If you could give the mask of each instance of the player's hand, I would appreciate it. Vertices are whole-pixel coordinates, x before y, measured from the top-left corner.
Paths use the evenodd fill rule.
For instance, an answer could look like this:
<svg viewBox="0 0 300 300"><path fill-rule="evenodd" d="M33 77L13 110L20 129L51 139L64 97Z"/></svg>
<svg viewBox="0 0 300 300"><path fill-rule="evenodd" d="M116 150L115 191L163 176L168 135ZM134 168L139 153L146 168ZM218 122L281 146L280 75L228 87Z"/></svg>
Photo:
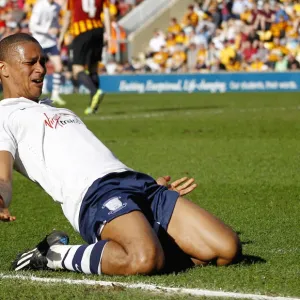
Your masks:
<svg viewBox="0 0 300 300"><path fill-rule="evenodd" d="M59 51L61 51L62 45L62 43L58 38L57 43L57 47Z"/></svg>
<svg viewBox="0 0 300 300"><path fill-rule="evenodd" d="M170 183L171 177L169 176L162 176L164 177L160 177L156 180L158 184L168 187L169 190L177 191L180 195L181 196L185 195L189 193L194 190L197 186L197 185L195 182L194 178L192 178L184 177L174 181L175 182Z"/></svg>
<svg viewBox="0 0 300 300"><path fill-rule="evenodd" d="M11 216L10 212L9 212L8 208L0 208L0 221L6 222L10 222L15 221L16 217L15 216Z"/></svg>
<svg viewBox="0 0 300 300"><path fill-rule="evenodd" d="M48 34L52 36L57 36L58 32L58 29L53 27L48 30Z"/></svg>

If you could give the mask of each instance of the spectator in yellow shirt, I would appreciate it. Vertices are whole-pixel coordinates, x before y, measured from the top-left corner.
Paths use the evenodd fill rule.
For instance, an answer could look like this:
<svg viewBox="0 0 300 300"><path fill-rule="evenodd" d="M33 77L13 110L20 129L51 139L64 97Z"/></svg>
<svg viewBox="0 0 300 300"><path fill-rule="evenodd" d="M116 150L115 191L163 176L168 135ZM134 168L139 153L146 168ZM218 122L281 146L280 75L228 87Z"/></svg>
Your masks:
<svg viewBox="0 0 300 300"><path fill-rule="evenodd" d="M208 67L206 64L206 63L205 59L204 59L200 57L200 58L197 59L197 62L195 68L196 71L203 71L201 72L206 71L204 72L208 71L209 68Z"/></svg>
<svg viewBox="0 0 300 300"><path fill-rule="evenodd" d="M221 63L225 66L229 64L230 60L231 59L236 57L236 51L229 41L227 39L224 43L224 47L220 52L220 59Z"/></svg>
<svg viewBox="0 0 300 300"><path fill-rule="evenodd" d="M197 57L197 61L201 61L206 60L207 56L207 51L203 44L200 44L198 47Z"/></svg>
<svg viewBox="0 0 300 300"><path fill-rule="evenodd" d="M201 44L198 46L197 59L197 60L195 68L197 70L206 70L208 69L207 60L207 51L203 44Z"/></svg>
<svg viewBox="0 0 300 300"><path fill-rule="evenodd" d="M187 57L186 53L184 51L183 47L180 45L176 45L175 50L170 60L170 66L171 72L175 72L181 70L184 66L185 62L186 64Z"/></svg>
<svg viewBox="0 0 300 300"><path fill-rule="evenodd" d="M298 17L299 15L300 17L300 1L296 1L298 2L294 4L293 9L296 13Z"/></svg>
<svg viewBox="0 0 300 300"><path fill-rule="evenodd" d="M198 14L195 12L194 11L194 7L195 6L191 5L189 7L188 5L188 10L183 19L183 23L185 27L189 27L190 26L194 28L196 28L198 24L199 20Z"/></svg>
<svg viewBox="0 0 300 300"><path fill-rule="evenodd" d="M230 72L237 72L242 70L242 66L240 61L238 61L236 57L232 58L232 56L229 60L228 64L225 65L227 71Z"/></svg>
<svg viewBox="0 0 300 300"><path fill-rule="evenodd" d="M292 20L288 20L287 22L287 26L285 30L285 36L288 38L292 38L296 39L298 36L298 25L295 26L293 21Z"/></svg>
<svg viewBox="0 0 300 300"><path fill-rule="evenodd" d="M166 46L169 52L172 53L174 52L176 44L176 39L175 34L174 34L170 32L168 32L166 38Z"/></svg>
<svg viewBox="0 0 300 300"><path fill-rule="evenodd" d="M182 31L176 36L175 41L176 39L176 44L181 44L187 46L188 46L189 42L189 38L186 35L184 31Z"/></svg>
<svg viewBox="0 0 300 300"><path fill-rule="evenodd" d="M250 7L246 7L244 11L244 13L243 11L240 15L240 19L245 23L249 25L251 24L253 16L252 18L252 11Z"/></svg>
<svg viewBox="0 0 300 300"><path fill-rule="evenodd" d="M258 55L254 55L252 59L252 62L247 69L248 71L255 72L259 72L266 71L268 70L268 66L262 61L260 59Z"/></svg>
<svg viewBox="0 0 300 300"><path fill-rule="evenodd" d="M290 52L289 51L284 45L282 45L279 38L274 38L273 42L270 48L270 53L268 59L269 61L274 63L280 59L281 55L286 55Z"/></svg>
<svg viewBox="0 0 300 300"><path fill-rule="evenodd" d="M271 26L270 30L272 33L273 37L278 37L280 38L285 36L286 31L288 24L288 23L284 18L284 16L280 16L279 18L279 22L277 23L273 23Z"/></svg>
<svg viewBox="0 0 300 300"><path fill-rule="evenodd" d="M154 64L156 64L157 65L159 70L162 71L164 71L166 67L166 63L168 59L169 55L166 47L164 46L162 46L160 51L154 54L153 59Z"/></svg>
<svg viewBox="0 0 300 300"><path fill-rule="evenodd" d="M176 35L180 33L182 30L181 25L177 22L179 21L175 18L172 18L170 21L170 25L167 30L168 33L171 33Z"/></svg>

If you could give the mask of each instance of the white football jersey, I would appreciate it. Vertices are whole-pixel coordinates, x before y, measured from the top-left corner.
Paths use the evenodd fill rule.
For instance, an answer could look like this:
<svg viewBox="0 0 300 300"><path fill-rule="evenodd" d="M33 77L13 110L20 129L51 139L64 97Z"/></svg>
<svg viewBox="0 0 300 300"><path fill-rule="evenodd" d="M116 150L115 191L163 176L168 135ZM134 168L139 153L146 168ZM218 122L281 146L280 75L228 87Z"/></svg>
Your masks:
<svg viewBox="0 0 300 300"><path fill-rule="evenodd" d="M130 169L116 158L113 154L85 125L73 112L67 109L53 107L49 105L50 100L42 100L38 103L24 98L11 98L0 101L0 151L9 151L15 159L14 164L14 169L34 182L38 183L53 199L61 204L64 214L75 229L79 232L78 220L81 203L87 190L95 180L113 172L122 172Z"/></svg>
<svg viewBox="0 0 300 300"><path fill-rule="evenodd" d="M42 48L49 48L57 45L57 37L49 34L48 32L50 28L55 28L60 29L59 20L59 15L61 7L55 2L51 3L47 0L40 0L36 2L33 8L29 23L29 29L32 35L40 44Z"/></svg>

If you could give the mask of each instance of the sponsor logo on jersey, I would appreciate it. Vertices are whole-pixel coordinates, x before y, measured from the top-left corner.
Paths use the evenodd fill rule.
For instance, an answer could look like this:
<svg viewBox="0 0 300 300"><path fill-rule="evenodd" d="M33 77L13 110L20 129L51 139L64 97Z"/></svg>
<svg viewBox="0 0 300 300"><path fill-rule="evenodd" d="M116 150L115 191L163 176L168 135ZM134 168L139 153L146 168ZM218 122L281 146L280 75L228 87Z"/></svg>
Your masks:
<svg viewBox="0 0 300 300"><path fill-rule="evenodd" d="M127 206L127 203L122 203L122 200L121 202L120 197L113 197L108 200L103 204L102 209L106 209L105 208L109 210L109 215L112 214L116 213L118 211Z"/></svg>
<svg viewBox="0 0 300 300"><path fill-rule="evenodd" d="M45 118L44 123L46 127L51 127L49 128L55 129L58 127L64 127L65 125L72 124L83 124L82 122L76 115L63 113L56 114L50 117L45 113L44 112Z"/></svg>

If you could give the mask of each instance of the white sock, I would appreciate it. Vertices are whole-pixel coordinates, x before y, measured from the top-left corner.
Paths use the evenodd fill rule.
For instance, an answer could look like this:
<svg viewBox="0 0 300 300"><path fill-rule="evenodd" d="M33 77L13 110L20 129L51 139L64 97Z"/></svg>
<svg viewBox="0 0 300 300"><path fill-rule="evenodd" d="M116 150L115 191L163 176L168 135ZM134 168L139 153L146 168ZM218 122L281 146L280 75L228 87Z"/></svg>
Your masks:
<svg viewBox="0 0 300 300"><path fill-rule="evenodd" d="M47 253L46 257L48 261L48 262L47 266L51 269L63 269L62 264L63 259L71 247L74 247L71 245L55 245L51 246Z"/></svg>
<svg viewBox="0 0 300 300"><path fill-rule="evenodd" d="M72 271L81 272L87 274L101 274L101 261L104 248L108 241L106 240L101 240L96 243L89 245L55 245L51 246L47 254L48 265L47 266L52 269L64 269Z"/></svg>
<svg viewBox="0 0 300 300"><path fill-rule="evenodd" d="M61 74L59 73L54 73L53 75L52 92L52 98L54 98L58 97L60 92L61 78Z"/></svg>

